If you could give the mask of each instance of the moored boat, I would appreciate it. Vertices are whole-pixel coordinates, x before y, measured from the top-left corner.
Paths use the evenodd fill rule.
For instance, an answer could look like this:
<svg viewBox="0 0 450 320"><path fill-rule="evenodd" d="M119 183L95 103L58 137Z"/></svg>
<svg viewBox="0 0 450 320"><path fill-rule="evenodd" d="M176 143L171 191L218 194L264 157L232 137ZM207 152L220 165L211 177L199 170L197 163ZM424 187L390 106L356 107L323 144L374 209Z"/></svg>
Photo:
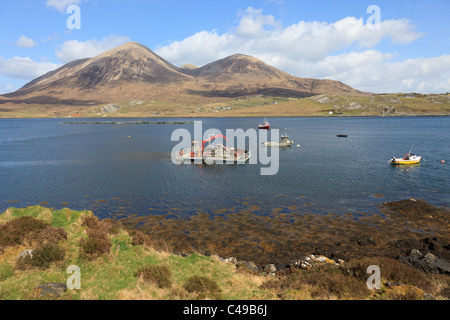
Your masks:
<svg viewBox="0 0 450 320"><path fill-rule="evenodd" d="M269 121L266 118L262 124L261 122L258 126L258 129L263 130L270 130L271 128Z"/></svg>
<svg viewBox="0 0 450 320"><path fill-rule="evenodd" d="M294 142L293 140L289 140L289 136L286 134L285 134L281 136L281 141L279 142L264 142L264 146L269 147L290 147L292 146Z"/></svg>
<svg viewBox="0 0 450 320"><path fill-rule="evenodd" d="M389 162L394 165L402 165L419 164L421 160L421 156L417 156L417 155L411 153L414 146L415 145L413 145L410 150L409 153L405 154L404 157L399 158L393 157L392 158Z"/></svg>
<svg viewBox="0 0 450 320"><path fill-rule="evenodd" d="M401 158L392 157L392 158L389 162L394 165L402 165L419 164L421 161L421 156L418 156L414 154L405 154L405 156Z"/></svg>
<svg viewBox="0 0 450 320"><path fill-rule="evenodd" d="M200 143L199 141L192 141L190 150L181 150L177 156L177 160L183 161L200 161L203 163L211 164L216 163L246 163L251 157L251 153L250 151L226 147L222 144L212 145L211 142L220 136L228 140L225 136L221 135L217 135L206 140ZM205 147L206 142L209 144Z"/></svg>

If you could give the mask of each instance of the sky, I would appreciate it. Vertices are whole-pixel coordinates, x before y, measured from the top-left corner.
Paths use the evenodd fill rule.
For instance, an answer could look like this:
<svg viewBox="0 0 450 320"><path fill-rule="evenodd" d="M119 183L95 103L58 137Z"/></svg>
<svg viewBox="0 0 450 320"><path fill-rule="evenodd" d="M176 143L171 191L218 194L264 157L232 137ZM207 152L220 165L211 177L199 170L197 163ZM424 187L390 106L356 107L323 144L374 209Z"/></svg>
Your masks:
<svg viewBox="0 0 450 320"><path fill-rule="evenodd" d="M436 93L450 92L450 0L388 0L311 1L295 0L63 0L0 0L0 94L15 91L33 79L76 59L92 57L129 41L139 42L177 66L189 63L200 66L237 53L250 55L295 76L306 78L329 79L341 81L357 89L375 93L409 92Z"/></svg>

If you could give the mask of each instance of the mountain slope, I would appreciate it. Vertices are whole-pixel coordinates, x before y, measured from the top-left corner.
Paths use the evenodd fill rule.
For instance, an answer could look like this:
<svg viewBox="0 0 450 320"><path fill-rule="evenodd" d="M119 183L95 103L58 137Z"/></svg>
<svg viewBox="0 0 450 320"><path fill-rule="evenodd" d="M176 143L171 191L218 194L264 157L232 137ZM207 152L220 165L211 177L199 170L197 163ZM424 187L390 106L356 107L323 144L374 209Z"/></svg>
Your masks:
<svg viewBox="0 0 450 320"><path fill-rule="evenodd" d="M256 58L247 55L235 54L235 55L216 61L197 69L191 70L187 73L195 77L199 83L202 83L204 88L203 94L213 96L236 97L255 94L262 94L279 96L302 97L323 94L353 95L357 96L366 94L356 90L340 82L331 80L323 80L299 78L288 74L267 64Z"/></svg>
<svg viewBox="0 0 450 320"><path fill-rule="evenodd" d="M235 97L258 94L300 97L326 93L348 95L366 95L340 82L329 80L304 79L295 77L268 65L254 57L238 54L211 63L199 68L188 64L179 68L162 58L146 47L136 42L130 42L91 58L73 61L32 81L17 91L3 96L0 102L64 104L75 105L93 105L105 103L115 103L132 100L155 100L171 102L175 101L182 102L184 98L191 101L227 97Z"/></svg>

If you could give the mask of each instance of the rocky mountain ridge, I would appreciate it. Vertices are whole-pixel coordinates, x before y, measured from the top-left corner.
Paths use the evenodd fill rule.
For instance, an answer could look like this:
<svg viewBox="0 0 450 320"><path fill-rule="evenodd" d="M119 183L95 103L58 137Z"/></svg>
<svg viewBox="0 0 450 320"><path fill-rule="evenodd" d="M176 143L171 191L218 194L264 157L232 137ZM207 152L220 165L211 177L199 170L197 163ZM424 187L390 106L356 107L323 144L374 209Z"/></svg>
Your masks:
<svg viewBox="0 0 450 320"><path fill-rule="evenodd" d="M368 94L352 88L338 81L328 80L307 79L295 77L271 66L254 57L238 54L216 61L199 68L193 65L175 66L146 47L136 42L129 42L92 58L73 61L32 81L17 91L2 96L1 102L80 105L93 105L107 103L114 103L130 100L150 100L155 99L171 101L186 97L191 100L197 98L233 98L258 94L278 96L305 97L328 93L347 96L363 96Z"/></svg>

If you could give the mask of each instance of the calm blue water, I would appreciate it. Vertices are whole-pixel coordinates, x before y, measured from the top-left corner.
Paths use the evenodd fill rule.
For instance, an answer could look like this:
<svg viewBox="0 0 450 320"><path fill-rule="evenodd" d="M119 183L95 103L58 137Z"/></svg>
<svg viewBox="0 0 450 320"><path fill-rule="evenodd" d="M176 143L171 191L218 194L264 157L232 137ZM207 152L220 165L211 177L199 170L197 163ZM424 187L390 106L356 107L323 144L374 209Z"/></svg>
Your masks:
<svg viewBox="0 0 450 320"><path fill-rule="evenodd" d="M415 118L276 118L270 120L273 127L286 129L294 143L293 148L280 151L280 170L275 176L260 176L261 165L217 165L211 166L185 165L177 166L170 160L170 152L177 142L171 142L171 133L179 127L193 131L193 125L74 125L60 124L61 119L31 120L0 120L0 212L11 206L20 207L42 203L55 208L90 209L102 217L130 214L146 215L171 213L173 217L189 215L199 212L213 213L218 209L239 210L255 206L258 214L270 214L274 208L281 208L282 212L292 210L307 210L319 213L377 212L380 202L419 197L437 206L450 206L450 117L419 117ZM256 128L261 119L250 118L238 119L203 119L203 129L216 128L220 130ZM414 143L413 153L423 155L423 164L407 168L391 166L387 161L393 156L400 156L408 152ZM336 134L348 134L349 138L337 138Z"/></svg>

